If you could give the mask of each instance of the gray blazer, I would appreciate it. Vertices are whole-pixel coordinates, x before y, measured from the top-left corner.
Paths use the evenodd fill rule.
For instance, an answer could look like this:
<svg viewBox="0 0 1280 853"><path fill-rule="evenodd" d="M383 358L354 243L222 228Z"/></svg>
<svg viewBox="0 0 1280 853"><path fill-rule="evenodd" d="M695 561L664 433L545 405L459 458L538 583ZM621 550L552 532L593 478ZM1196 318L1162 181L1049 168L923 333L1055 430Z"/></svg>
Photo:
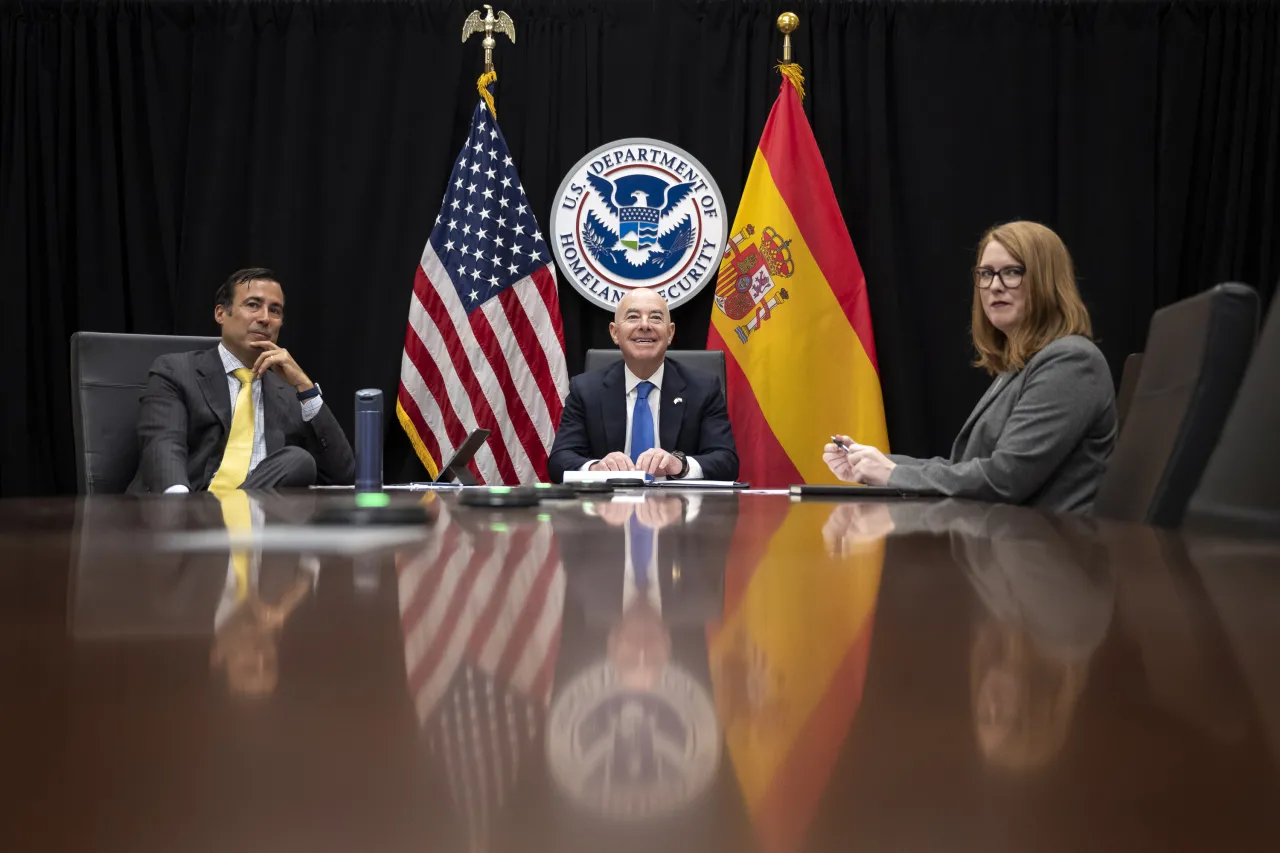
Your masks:
<svg viewBox="0 0 1280 853"><path fill-rule="evenodd" d="M207 488L221 461L231 423L231 404L225 371L217 349L161 355L152 366L139 413L138 428L141 455L138 472L128 490L132 493L160 492L171 485L184 484L194 491ZM304 421L294 389L270 371L264 374L262 394L266 449L269 455L287 446L302 446L316 459L319 484L352 484L354 477L354 456L345 434L326 404L310 422Z"/></svg>
<svg viewBox="0 0 1280 853"><path fill-rule="evenodd" d="M1021 372L1000 373L967 420L956 439L950 459L937 458L926 460L890 455L897 465L888 479L891 486L936 491L942 495L1040 507L1058 511L1086 512L1090 509L1117 435L1117 418L1112 379L1104 356L1092 342L1081 336L1070 336L1055 340L1034 356Z"/></svg>

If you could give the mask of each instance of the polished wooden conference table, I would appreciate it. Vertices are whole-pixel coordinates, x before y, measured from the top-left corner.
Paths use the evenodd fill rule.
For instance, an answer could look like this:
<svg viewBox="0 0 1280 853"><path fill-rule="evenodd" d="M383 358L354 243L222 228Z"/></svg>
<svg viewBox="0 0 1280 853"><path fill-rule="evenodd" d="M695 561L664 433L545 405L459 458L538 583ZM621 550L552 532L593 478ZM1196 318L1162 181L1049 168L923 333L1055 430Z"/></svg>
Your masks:
<svg viewBox="0 0 1280 853"><path fill-rule="evenodd" d="M621 492L504 511L461 506L456 493L393 493L390 505L414 512L415 525L371 527L318 524L351 493L257 494L234 510L209 496L0 501L0 846L11 851L883 851L1280 850L1280 542L1186 538L1145 528L966 502L833 502L757 494Z"/></svg>

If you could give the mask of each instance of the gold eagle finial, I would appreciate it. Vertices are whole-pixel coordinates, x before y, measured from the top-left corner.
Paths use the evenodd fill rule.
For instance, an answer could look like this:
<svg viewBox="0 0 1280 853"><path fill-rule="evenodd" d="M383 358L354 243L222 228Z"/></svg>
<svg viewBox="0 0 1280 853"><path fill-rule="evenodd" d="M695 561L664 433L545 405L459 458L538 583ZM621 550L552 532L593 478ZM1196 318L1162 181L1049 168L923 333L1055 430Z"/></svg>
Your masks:
<svg viewBox="0 0 1280 853"><path fill-rule="evenodd" d="M483 32L482 46L485 51L485 72L493 71L492 53L496 43L493 33L506 34L514 44L516 39L513 21L505 11L497 13L495 18L493 6L486 4L482 4L486 12L484 18L479 11L474 11L465 19L462 31L462 42L466 41L474 34Z"/></svg>

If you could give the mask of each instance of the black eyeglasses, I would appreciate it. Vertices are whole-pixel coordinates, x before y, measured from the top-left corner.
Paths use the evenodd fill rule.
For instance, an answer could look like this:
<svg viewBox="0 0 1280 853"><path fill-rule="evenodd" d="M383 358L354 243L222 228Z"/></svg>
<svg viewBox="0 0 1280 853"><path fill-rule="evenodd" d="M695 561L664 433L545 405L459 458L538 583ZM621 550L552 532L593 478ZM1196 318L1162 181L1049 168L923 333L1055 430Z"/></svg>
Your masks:
<svg viewBox="0 0 1280 853"><path fill-rule="evenodd" d="M996 278L1000 279L1004 287L1008 289L1015 289L1019 287L1025 274L1025 268L1020 266L1010 266L997 270L987 267L975 267L972 272L976 286L981 289L989 289Z"/></svg>

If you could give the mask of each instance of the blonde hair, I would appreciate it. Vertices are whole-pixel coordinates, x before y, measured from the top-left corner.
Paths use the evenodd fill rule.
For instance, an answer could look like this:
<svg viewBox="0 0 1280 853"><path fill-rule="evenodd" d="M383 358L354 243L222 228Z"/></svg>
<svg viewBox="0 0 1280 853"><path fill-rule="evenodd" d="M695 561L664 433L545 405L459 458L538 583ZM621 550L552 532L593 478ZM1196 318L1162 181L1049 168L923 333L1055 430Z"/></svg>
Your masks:
<svg viewBox="0 0 1280 853"><path fill-rule="evenodd" d="M1077 288L1072 260L1064 244L1055 232L1040 224L1028 221L1015 221L989 228L978 244L977 261L978 265L986 248L993 240L1001 244L1026 270L1021 285L1025 294L1025 309L1022 323L1008 336L992 324L983 310L980 290L974 285L971 326L973 344L977 353L974 364L991 374L1022 369L1033 356L1054 340L1071 334L1092 338L1091 320Z"/></svg>

